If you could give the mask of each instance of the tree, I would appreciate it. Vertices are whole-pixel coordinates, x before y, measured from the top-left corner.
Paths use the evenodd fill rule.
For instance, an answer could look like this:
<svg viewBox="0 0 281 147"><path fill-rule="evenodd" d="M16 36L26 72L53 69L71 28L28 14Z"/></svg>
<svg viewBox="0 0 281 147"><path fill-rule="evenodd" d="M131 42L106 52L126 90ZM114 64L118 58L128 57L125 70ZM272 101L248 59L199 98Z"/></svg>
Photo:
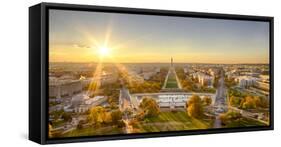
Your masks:
<svg viewBox="0 0 281 147"><path fill-rule="evenodd" d="M118 128L122 128L126 126L125 122L121 120L117 122L117 126Z"/></svg>
<svg viewBox="0 0 281 147"><path fill-rule="evenodd" d="M220 115L219 117L221 121L222 124L225 125L226 125L234 121L236 121L240 119L241 117L242 119L242 114L238 112L234 111L229 111L225 113Z"/></svg>
<svg viewBox="0 0 281 147"><path fill-rule="evenodd" d="M160 112L160 111L159 107L157 103L153 98L145 97L140 104L140 108L144 111L145 117L152 117L157 116Z"/></svg>
<svg viewBox="0 0 281 147"><path fill-rule="evenodd" d="M107 116L105 115L107 115L105 110L104 108L100 106L95 106L97 107L94 107L90 109L90 113L88 117L89 121L95 125L95 126L99 126L100 124L105 122Z"/></svg>
<svg viewBox="0 0 281 147"><path fill-rule="evenodd" d="M229 88L234 86L238 83L236 83L234 78L225 78L225 85Z"/></svg>
<svg viewBox="0 0 281 147"><path fill-rule="evenodd" d="M106 112L105 114L104 121L103 122L108 124L109 123L113 122L112 121L111 113L110 112Z"/></svg>
<svg viewBox="0 0 281 147"><path fill-rule="evenodd" d="M199 118L203 115L203 105L201 99L198 95L193 95L187 103L186 106L187 104L187 109L186 107L187 112L190 117Z"/></svg>
<svg viewBox="0 0 281 147"><path fill-rule="evenodd" d="M84 123L81 119L78 123L76 128L79 130L83 128L83 123Z"/></svg>
<svg viewBox="0 0 281 147"><path fill-rule="evenodd" d="M257 107L264 108L268 108L269 106L269 102L266 98L257 96L255 96L254 99Z"/></svg>
<svg viewBox="0 0 281 147"><path fill-rule="evenodd" d="M244 97L247 96L243 93L242 93L239 91L233 88L230 88L228 91L229 96L232 97L230 96L241 97L239 98Z"/></svg>
<svg viewBox="0 0 281 147"><path fill-rule="evenodd" d="M239 98L235 97L235 99L232 95L230 98L230 104L234 106L238 106L240 103L240 106L239 107L243 109L247 109L264 108L268 108L269 106L269 101L265 98L264 97L248 95L243 98Z"/></svg>
<svg viewBox="0 0 281 147"><path fill-rule="evenodd" d="M122 120L122 112L119 110L114 110L116 111L112 111L111 114L112 123L117 124L118 122L118 121Z"/></svg>
<svg viewBox="0 0 281 147"><path fill-rule="evenodd" d="M125 124L122 119L122 112L119 110L114 110L116 111L112 111L111 114L111 119L113 124L117 125L118 128L121 128L125 126Z"/></svg>
<svg viewBox="0 0 281 147"><path fill-rule="evenodd" d="M52 115L55 120L60 118L61 117L64 112L65 114L64 110L60 110L51 112L50 113L49 115Z"/></svg>
<svg viewBox="0 0 281 147"><path fill-rule="evenodd" d="M229 102L231 106L239 107L238 106L240 105L241 101L242 100L238 97L232 96L229 98Z"/></svg>
<svg viewBox="0 0 281 147"><path fill-rule="evenodd" d="M138 113L135 117L136 120L140 121L144 119L145 115L144 111L142 111Z"/></svg>
<svg viewBox="0 0 281 147"><path fill-rule="evenodd" d="M117 104L116 100L117 102L116 98L115 98L111 96L109 97L108 97L107 101L109 104L111 109L117 109L118 108Z"/></svg>
<svg viewBox="0 0 281 147"><path fill-rule="evenodd" d="M218 84L219 77L217 77L215 76L213 84L213 87L217 88Z"/></svg>
<svg viewBox="0 0 281 147"><path fill-rule="evenodd" d="M64 119L64 121L71 121L72 119L71 114L66 112L65 111L62 115L62 119Z"/></svg>
<svg viewBox="0 0 281 147"><path fill-rule="evenodd" d="M255 109L256 107L256 103L255 99L251 96L247 96L246 98L245 96L245 101L242 105L242 108L245 109Z"/></svg>
<svg viewBox="0 0 281 147"><path fill-rule="evenodd" d="M211 105L212 101L211 97L209 96L204 96L203 100L203 104L206 106L207 106Z"/></svg>
<svg viewBox="0 0 281 147"><path fill-rule="evenodd" d="M138 119L136 118L137 119L133 119L129 122L129 126L130 125L134 127L138 127L138 124L140 124Z"/></svg>

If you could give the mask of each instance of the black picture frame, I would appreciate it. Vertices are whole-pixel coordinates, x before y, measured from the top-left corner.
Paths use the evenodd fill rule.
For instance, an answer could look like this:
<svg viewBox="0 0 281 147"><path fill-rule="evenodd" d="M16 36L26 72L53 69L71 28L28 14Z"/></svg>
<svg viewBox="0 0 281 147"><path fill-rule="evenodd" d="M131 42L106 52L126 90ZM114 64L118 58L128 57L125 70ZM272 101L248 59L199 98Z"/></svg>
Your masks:
<svg viewBox="0 0 281 147"><path fill-rule="evenodd" d="M40 3L29 8L29 139L40 144L66 143L91 141L114 140L140 138L162 137L173 136L190 135L237 132L254 131L269 130L273 130L274 122L274 115L273 108L274 104L273 99L274 93L273 89L274 83L273 71L274 53L274 35L273 26L274 18L272 17L259 16L237 15L228 14L206 13L163 10L142 9L115 7L94 6L86 5L63 4L53 3ZM191 17L239 20L243 20L262 21L269 22L270 26L270 68L270 126L255 127L235 128L212 129L204 130L177 131L153 133L137 134L126 134L86 137L55 139L48 139L47 135L48 131L48 87L48 40L49 36L48 23L49 16L48 9L70 10L102 12L132 14L158 15L165 16Z"/></svg>

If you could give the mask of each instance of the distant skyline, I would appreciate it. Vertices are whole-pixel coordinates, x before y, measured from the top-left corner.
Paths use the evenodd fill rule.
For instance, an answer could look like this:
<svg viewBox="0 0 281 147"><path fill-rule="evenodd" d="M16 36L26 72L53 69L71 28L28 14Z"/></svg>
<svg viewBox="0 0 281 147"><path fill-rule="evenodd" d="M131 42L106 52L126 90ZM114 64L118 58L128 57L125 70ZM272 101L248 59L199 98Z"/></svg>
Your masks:
<svg viewBox="0 0 281 147"><path fill-rule="evenodd" d="M228 64L251 63L269 63L269 22L231 20L215 19L178 17L127 14L77 11L63 10L50 10L49 29L49 49L50 53L49 58L50 62L99 62L102 57L103 62L134 63L169 63L172 56L175 63L224 63Z"/></svg>

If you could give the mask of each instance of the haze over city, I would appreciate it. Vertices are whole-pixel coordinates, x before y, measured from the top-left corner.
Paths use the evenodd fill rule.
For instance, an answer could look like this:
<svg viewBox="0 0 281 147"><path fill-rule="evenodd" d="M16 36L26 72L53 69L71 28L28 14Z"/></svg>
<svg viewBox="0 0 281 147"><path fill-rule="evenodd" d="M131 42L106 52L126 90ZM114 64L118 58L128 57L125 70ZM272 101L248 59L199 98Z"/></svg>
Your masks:
<svg viewBox="0 0 281 147"><path fill-rule="evenodd" d="M213 19L172 17L164 16L140 15L111 13L91 12L78 12L58 10L50 10L50 14L49 27L50 27L49 40L50 62L98 62L102 59L105 62L132 63L168 63L170 58L173 57L175 63L223 63L227 64L246 63L269 63L269 23L265 22Z"/></svg>

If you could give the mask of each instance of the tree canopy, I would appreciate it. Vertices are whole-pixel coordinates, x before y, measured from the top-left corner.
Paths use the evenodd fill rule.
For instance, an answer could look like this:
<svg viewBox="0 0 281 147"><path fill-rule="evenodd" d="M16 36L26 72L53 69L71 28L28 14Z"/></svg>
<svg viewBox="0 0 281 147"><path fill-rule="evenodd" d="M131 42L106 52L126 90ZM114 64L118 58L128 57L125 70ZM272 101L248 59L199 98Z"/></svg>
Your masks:
<svg viewBox="0 0 281 147"><path fill-rule="evenodd" d="M193 95L189 100L186 105L187 105L187 109L186 107L187 112L190 117L199 118L203 115L203 103L201 99L198 95Z"/></svg>
<svg viewBox="0 0 281 147"><path fill-rule="evenodd" d="M90 122L97 126L97 125L101 125L100 124L105 122L107 117L105 116L107 115L105 110L104 108L100 106L98 106L91 108L90 111L88 118Z"/></svg>
<svg viewBox="0 0 281 147"><path fill-rule="evenodd" d="M234 121L236 121L240 120L241 117L242 119L242 114L238 112L234 111L229 111L225 113L220 115L220 119L222 124L226 125Z"/></svg>
<svg viewBox="0 0 281 147"><path fill-rule="evenodd" d="M112 123L113 123L117 124L121 119L122 121L122 112L119 110L114 110L116 111L112 111L111 114Z"/></svg>
<svg viewBox="0 0 281 147"><path fill-rule="evenodd" d="M206 106L208 106L212 104L212 100L210 96L204 96L202 102L203 100L203 104Z"/></svg>
<svg viewBox="0 0 281 147"><path fill-rule="evenodd" d="M146 97L147 98L143 98L142 102L141 102L139 107L144 111L145 118L146 117L150 117L157 116L160 112L159 106L158 105L156 101L152 98Z"/></svg>

